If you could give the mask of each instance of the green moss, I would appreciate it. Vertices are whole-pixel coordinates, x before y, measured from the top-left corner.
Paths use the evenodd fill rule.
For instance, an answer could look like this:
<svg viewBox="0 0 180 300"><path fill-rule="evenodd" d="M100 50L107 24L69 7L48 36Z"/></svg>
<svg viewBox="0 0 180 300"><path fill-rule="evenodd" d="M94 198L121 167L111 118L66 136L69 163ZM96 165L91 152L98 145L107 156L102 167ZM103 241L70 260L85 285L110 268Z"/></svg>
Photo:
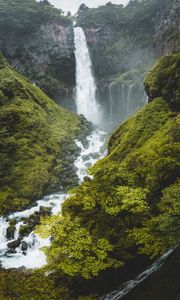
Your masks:
<svg viewBox="0 0 180 300"><path fill-rule="evenodd" d="M73 300L67 287L66 283L64 283L64 279L59 276L52 274L47 276L41 271L37 271L29 272L31 271L5 270L1 270L0 275L0 299L7 300L25 300L29 299L36 300L60 300L58 299L65 300L71 299Z"/></svg>
<svg viewBox="0 0 180 300"><path fill-rule="evenodd" d="M67 161L67 156L74 155L75 148L74 144L74 140L83 128L81 120L74 114L58 106L38 88L27 81L25 77L14 71L2 58L0 72L0 103L1 107L0 114L0 173L1 177L0 188L0 214L22 208L32 201L41 197L45 194L54 191L59 190L61 185L67 186L70 178L77 180ZM63 147L67 147L66 152ZM63 173L65 174L65 180Z"/></svg>
<svg viewBox="0 0 180 300"><path fill-rule="evenodd" d="M157 97L163 97L172 108L179 111L180 107L180 53L172 55L166 56L159 60L156 65L153 69L154 70L150 71L145 80L145 88L150 100L152 100Z"/></svg>

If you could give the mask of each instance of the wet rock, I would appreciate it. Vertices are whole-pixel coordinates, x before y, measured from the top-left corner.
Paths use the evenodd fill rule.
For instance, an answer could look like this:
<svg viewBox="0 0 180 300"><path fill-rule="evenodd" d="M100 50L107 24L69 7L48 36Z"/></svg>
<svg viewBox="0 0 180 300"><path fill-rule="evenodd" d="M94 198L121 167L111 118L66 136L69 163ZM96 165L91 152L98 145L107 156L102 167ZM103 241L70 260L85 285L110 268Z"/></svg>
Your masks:
<svg viewBox="0 0 180 300"><path fill-rule="evenodd" d="M28 235L31 231L31 229L27 226L29 225L21 225L19 229L19 237L22 238L25 236L29 236Z"/></svg>
<svg viewBox="0 0 180 300"><path fill-rule="evenodd" d="M91 167L91 163L89 162L85 164L86 168L87 168Z"/></svg>
<svg viewBox="0 0 180 300"><path fill-rule="evenodd" d="M11 242L10 241L7 245L9 249L10 248L14 250L15 249L19 247L21 242L19 239Z"/></svg>
<svg viewBox="0 0 180 300"><path fill-rule="evenodd" d="M45 207L41 206L40 209L39 214L45 216L50 216L51 214L52 208L50 207Z"/></svg>
<svg viewBox="0 0 180 300"><path fill-rule="evenodd" d="M18 252L14 249L9 249L6 253L8 257L8 254L16 254Z"/></svg>
<svg viewBox="0 0 180 300"><path fill-rule="evenodd" d="M93 159L98 159L100 156L98 152L94 152L96 153L92 153L91 156Z"/></svg>
<svg viewBox="0 0 180 300"><path fill-rule="evenodd" d="M37 202L34 202L27 207L30 209L37 206Z"/></svg>
<svg viewBox="0 0 180 300"><path fill-rule="evenodd" d="M82 157L83 161L87 161L91 158L90 157L89 155L85 155L83 156Z"/></svg>
<svg viewBox="0 0 180 300"><path fill-rule="evenodd" d="M10 220L9 224L9 228L8 226L6 233L6 238L9 240L15 239L14 238L16 227L16 220Z"/></svg>
<svg viewBox="0 0 180 300"><path fill-rule="evenodd" d="M88 149L89 145L89 144L88 140L84 140L83 143L84 148L87 149Z"/></svg>
<svg viewBox="0 0 180 300"><path fill-rule="evenodd" d="M28 248L28 243L26 241L22 241L21 246L22 251L26 251Z"/></svg>

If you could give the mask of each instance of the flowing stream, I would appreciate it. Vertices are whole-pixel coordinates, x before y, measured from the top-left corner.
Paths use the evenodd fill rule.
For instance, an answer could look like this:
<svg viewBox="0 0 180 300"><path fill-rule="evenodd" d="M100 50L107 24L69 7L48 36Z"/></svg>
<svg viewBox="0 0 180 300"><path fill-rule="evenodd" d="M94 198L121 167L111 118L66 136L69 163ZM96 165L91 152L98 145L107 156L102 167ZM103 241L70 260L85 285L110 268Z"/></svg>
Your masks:
<svg viewBox="0 0 180 300"><path fill-rule="evenodd" d="M0 263L4 269L24 267L32 269L33 268L39 268L46 264L46 256L41 249L42 248L50 245L50 239L42 239L36 234L32 231L29 235L21 239L20 229L25 225L25 221L31 217L35 212L39 212L44 207L51 209L51 214L57 214L61 212L61 206L62 204L68 196L68 194L58 193L44 197L42 200L37 201L34 206L23 211L14 213L6 217L0 217ZM104 155L104 147L103 147L106 137L106 133L97 129L93 131L91 135L87 139L87 144L85 148L81 142L77 140L75 141L77 145L81 150L81 152L79 156L75 162L75 166L77 167L77 174L79 178L79 182L81 183L86 175L86 169L93 164ZM16 229L14 234L14 238L7 238L7 230L9 225L12 220L16 222ZM16 242L20 239L13 251L12 250L9 243Z"/></svg>

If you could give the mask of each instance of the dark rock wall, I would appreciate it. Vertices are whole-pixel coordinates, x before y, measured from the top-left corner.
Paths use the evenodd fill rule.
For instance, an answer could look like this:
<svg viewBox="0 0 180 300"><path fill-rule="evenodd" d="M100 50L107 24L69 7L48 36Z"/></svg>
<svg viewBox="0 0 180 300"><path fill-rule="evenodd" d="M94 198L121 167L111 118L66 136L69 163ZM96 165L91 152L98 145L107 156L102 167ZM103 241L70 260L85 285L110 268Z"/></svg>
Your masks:
<svg viewBox="0 0 180 300"><path fill-rule="evenodd" d="M178 0L174 0L174 2L164 14L160 15L158 15L156 19L155 30L155 46L156 52L158 56L165 55L180 51L180 1Z"/></svg>
<svg viewBox="0 0 180 300"><path fill-rule="evenodd" d="M55 99L58 103L62 103L67 97L67 93L71 99L72 97L72 90L75 84L75 68L74 45L74 41L73 28L72 24L67 26L57 22L53 22L42 25L36 32L22 36L0 36L0 49L9 61L15 68L17 70L28 77L33 82L39 86L50 96Z"/></svg>

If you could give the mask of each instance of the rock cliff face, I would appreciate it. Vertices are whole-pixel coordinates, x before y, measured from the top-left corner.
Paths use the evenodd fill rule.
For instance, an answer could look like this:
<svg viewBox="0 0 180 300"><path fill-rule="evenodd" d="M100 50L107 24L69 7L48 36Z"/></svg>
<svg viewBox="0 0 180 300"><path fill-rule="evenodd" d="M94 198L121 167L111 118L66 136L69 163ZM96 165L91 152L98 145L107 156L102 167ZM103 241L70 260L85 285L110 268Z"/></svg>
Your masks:
<svg viewBox="0 0 180 300"><path fill-rule="evenodd" d="M157 55L165 55L180 51L180 2L179 0L175 0L172 5L168 8L166 12L157 17L155 27L155 42L156 40L155 46Z"/></svg>
<svg viewBox="0 0 180 300"><path fill-rule="evenodd" d="M61 22L52 22L42 25L36 32L22 36L14 37L16 36L0 37L0 48L8 60L15 68L17 70L28 77L31 81L35 83L39 86L50 96L54 98L58 103L61 98L61 105L69 93L71 95L73 86L75 85L75 69L74 46L74 37L72 24L65 25Z"/></svg>

